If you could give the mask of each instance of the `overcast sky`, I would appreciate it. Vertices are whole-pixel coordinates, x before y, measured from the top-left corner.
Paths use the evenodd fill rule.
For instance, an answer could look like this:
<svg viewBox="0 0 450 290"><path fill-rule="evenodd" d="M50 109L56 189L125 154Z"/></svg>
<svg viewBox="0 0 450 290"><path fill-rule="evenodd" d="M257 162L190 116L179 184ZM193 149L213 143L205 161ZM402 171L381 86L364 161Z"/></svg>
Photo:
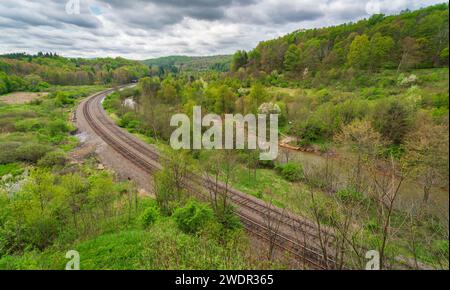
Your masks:
<svg viewBox="0 0 450 290"><path fill-rule="evenodd" d="M378 12L389 14L396 13L408 8L415 9L433 4L446 2L442 0L208 0L41 0L0 0L0 53L19 52L35 53L39 51L49 51L71 57L90 57L121 56L133 59L144 59L175 54L196 55L230 54L239 49L253 49L259 41L274 38L301 28L321 27L366 18L370 14ZM79 1L79 11L75 7Z"/></svg>

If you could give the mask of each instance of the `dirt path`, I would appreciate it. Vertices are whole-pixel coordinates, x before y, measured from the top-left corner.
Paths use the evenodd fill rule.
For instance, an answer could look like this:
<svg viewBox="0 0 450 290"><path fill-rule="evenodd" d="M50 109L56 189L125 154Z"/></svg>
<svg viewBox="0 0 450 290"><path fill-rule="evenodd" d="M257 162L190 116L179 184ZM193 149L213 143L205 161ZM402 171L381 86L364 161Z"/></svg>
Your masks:
<svg viewBox="0 0 450 290"><path fill-rule="evenodd" d="M25 104L34 100L35 100L39 99L48 95L48 93L44 92L37 93L27 92L16 92L1 96L0 97L0 102L10 105L17 104Z"/></svg>

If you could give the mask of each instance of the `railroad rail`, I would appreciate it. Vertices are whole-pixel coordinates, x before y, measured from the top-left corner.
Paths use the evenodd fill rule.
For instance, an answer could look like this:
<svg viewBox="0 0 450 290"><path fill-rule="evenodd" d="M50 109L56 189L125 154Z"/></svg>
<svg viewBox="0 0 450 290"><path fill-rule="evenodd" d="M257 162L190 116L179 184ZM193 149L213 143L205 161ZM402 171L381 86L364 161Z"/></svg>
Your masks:
<svg viewBox="0 0 450 290"><path fill-rule="evenodd" d="M275 207L268 207L264 202L223 184L213 184L222 190L226 190L233 204L237 207L236 213L247 231L252 234L266 241L272 240L277 248L294 256L308 266L317 269L328 269L332 265L336 265L332 255L324 256L317 240L325 236L330 248L335 238L332 232L328 229L321 231L321 236L313 223L304 218L299 217ZM157 150L141 142L137 141L135 137L121 129L108 118L100 102L116 89L111 89L92 95L82 105L82 112L84 117L93 131L119 154L146 173L153 174L162 169L161 161L165 159ZM206 189L212 185L210 180L195 173L189 173L192 177L187 184L184 184L189 191L197 193L196 186ZM280 225L280 232L274 232L263 220L267 213ZM299 241L297 234L301 235L305 238L303 243ZM275 239L270 237L275 234Z"/></svg>

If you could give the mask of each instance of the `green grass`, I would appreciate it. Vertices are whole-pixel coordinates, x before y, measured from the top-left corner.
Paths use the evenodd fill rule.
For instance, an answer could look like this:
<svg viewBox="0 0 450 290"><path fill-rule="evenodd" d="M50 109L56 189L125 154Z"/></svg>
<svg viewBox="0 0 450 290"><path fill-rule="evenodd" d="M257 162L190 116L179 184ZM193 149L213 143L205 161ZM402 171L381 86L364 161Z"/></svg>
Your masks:
<svg viewBox="0 0 450 290"><path fill-rule="evenodd" d="M71 245L66 245L64 249L58 249L50 248L40 253L36 251L26 253L20 256L7 256L0 259L0 269L4 270L11 269L48 269L59 270L63 269L68 261L65 257L66 251L75 250L80 253L80 269L85 270L101 270L152 269L156 270L169 269L202 269L206 270L225 269L250 269L256 267L246 258L245 249L241 250L230 245L221 245L216 240L205 235L189 235L181 232L171 218L163 218L147 230L137 229L124 230L102 235Z"/></svg>
<svg viewBox="0 0 450 290"><path fill-rule="evenodd" d="M10 174L14 176L21 174L23 171L23 170L22 166L18 163L11 163L7 164L0 164L0 176L4 176L5 175Z"/></svg>
<svg viewBox="0 0 450 290"><path fill-rule="evenodd" d="M31 160L22 160L23 155L17 154L13 151L18 147L32 144L37 145L46 146L52 150L57 149L61 149L66 152L70 151L76 147L78 143L77 139L69 134L74 129L74 125L69 122L69 114L80 100L87 96L104 88L103 86L81 86L79 87L67 86L50 87L50 94L40 100L26 104L4 105L0 106L0 123L1 127L0 136L0 145L2 149L0 153L0 164L4 165L10 162L27 161ZM10 144L14 141L14 146Z"/></svg>

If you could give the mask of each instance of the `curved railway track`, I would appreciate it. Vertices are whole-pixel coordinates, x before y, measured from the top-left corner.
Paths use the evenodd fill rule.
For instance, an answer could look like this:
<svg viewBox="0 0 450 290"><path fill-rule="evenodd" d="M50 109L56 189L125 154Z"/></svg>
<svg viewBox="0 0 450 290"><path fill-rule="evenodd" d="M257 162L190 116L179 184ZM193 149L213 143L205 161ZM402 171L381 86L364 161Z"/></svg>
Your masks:
<svg viewBox="0 0 450 290"><path fill-rule="evenodd" d="M324 230L319 233L314 224L306 219L292 214L275 207L269 207L262 201L232 188L227 187L220 182L217 186L220 190L224 190L236 207L236 212L248 232L264 240L273 241L277 248L292 255L311 268L320 269L326 269L335 264L332 255L324 256L320 246L320 238L325 236L331 248L334 237L330 230ZM136 166L149 174L153 174L162 168L160 161L165 158L157 150L142 142L120 128L108 118L102 106L102 100L115 89L111 89L93 95L81 104L83 115L87 122L94 132L118 153ZM198 193L197 187L208 189L212 184L207 178L194 173L190 173L191 177L185 186L190 192ZM264 215L270 215L279 225L279 232L274 232L264 221ZM299 237L302 237L303 243Z"/></svg>

